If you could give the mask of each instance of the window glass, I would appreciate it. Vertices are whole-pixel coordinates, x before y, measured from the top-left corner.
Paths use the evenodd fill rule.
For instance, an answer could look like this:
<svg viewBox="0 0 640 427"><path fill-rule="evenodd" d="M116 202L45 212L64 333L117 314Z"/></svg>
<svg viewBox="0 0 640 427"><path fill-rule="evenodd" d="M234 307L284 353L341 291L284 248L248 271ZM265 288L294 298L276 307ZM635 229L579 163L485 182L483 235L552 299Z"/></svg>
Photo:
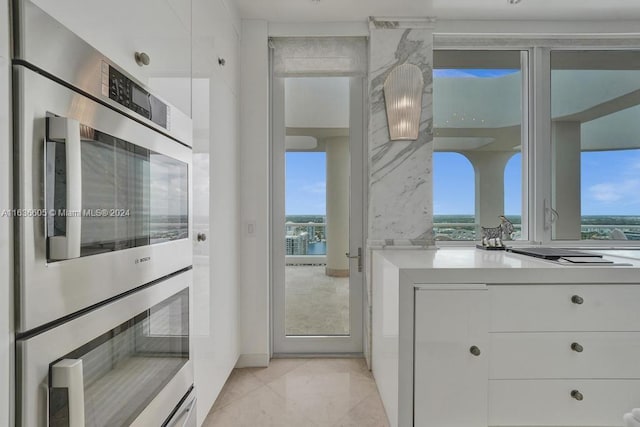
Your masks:
<svg viewBox="0 0 640 427"><path fill-rule="evenodd" d="M522 193L522 157L521 153L515 153L508 161L506 165L504 175L505 215L514 225L514 233L512 237L515 241L522 238L522 208L523 204Z"/></svg>
<svg viewBox="0 0 640 427"><path fill-rule="evenodd" d="M558 240L640 240L640 119L640 51L551 51L552 206L553 210L552 238Z"/></svg>
<svg viewBox="0 0 640 427"><path fill-rule="evenodd" d="M475 240L475 192L473 167L469 160L461 154L450 152L435 152L433 156L434 170L433 174L434 188L434 227L435 239L440 241L453 240ZM456 188L455 192L451 191L452 186Z"/></svg>
<svg viewBox="0 0 640 427"><path fill-rule="evenodd" d="M436 240L480 240L479 227L494 227L500 224L500 216L504 215L515 224L515 232L505 238L518 239L527 236L521 232L523 199L522 179L523 169L522 143L523 91L523 62L526 66L526 53L519 51L482 51L442 50L434 52L433 95L434 123L434 231Z"/></svg>

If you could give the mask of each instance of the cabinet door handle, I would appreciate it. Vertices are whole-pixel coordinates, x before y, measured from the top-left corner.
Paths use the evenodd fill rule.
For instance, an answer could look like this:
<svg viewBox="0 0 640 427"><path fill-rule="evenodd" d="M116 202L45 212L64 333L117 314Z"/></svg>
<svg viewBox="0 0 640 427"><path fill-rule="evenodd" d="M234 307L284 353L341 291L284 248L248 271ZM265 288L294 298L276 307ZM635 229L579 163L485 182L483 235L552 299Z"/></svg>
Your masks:
<svg viewBox="0 0 640 427"><path fill-rule="evenodd" d="M576 352L581 353L579 352L583 352L583 346L578 343L575 342L571 344L571 349Z"/></svg>
<svg viewBox="0 0 640 427"><path fill-rule="evenodd" d="M584 397L583 397L582 393L577 390L572 390L571 393L571 397L575 399L575 400L582 401Z"/></svg>
<svg viewBox="0 0 640 427"><path fill-rule="evenodd" d="M571 299L572 303L579 305L583 304L584 300L583 298L577 295L573 295Z"/></svg>
<svg viewBox="0 0 640 427"><path fill-rule="evenodd" d="M471 354L475 356L479 356L481 354L481 350L476 346L471 346L469 350Z"/></svg>

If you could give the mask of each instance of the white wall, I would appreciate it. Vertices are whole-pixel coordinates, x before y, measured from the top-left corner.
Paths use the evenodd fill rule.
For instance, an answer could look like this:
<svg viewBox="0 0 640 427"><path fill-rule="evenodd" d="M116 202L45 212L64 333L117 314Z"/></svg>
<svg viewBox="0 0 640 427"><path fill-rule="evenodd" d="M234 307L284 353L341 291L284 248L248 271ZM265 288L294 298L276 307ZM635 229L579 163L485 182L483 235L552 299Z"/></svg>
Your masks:
<svg viewBox="0 0 640 427"><path fill-rule="evenodd" d="M194 235L200 232L206 233L207 241L194 243L194 311L193 346L195 382L198 400L197 422L201 425L236 363L239 355L239 317L238 303L240 245L238 235L240 229L239 210L240 206L239 165L239 79L235 76L239 63L239 31L240 23L234 3L221 0L193 0L193 59L192 106L194 130L194 171L193 194ZM218 64L218 58L225 58L225 66Z"/></svg>
<svg viewBox="0 0 640 427"><path fill-rule="evenodd" d="M302 78L285 78L285 126L290 127L317 128L327 127L332 128L349 128L349 77L304 77Z"/></svg>
<svg viewBox="0 0 640 427"><path fill-rule="evenodd" d="M0 216L0 425L13 425L12 414L13 377L11 373L11 365L13 357L12 311L12 282L11 269L12 265L10 256L11 250L10 246L12 242L11 235L10 222L8 218ZM9 82L10 75L9 30L8 2L3 0L0 4L0 211L11 207L10 197L11 191L11 142L9 125L9 107L10 103Z"/></svg>
<svg viewBox="0 0 640 427"><path fill-rule="evenodd" d="M240 308L241 336L241 356L237 366L264 366L268 363L270 350L269 303L270 252L269 237L269 159L270 155L269 142L269 107L268 27L266 21L254 20L243 20L240 51L241 71L240 75L241 137L241 207L242 229L240 236L242 261L241 276L241 304ZM253 234L248 234L249 224L253 225Z"/></svg>

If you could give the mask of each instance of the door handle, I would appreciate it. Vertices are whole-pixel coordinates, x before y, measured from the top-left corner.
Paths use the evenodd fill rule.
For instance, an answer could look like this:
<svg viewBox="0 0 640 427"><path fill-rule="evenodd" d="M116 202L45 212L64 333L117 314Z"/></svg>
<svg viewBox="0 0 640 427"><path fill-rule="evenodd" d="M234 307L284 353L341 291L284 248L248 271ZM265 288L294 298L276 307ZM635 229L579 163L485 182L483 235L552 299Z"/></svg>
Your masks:
<svg viewBox="0 0 640 427"><path fill-rule="evenodd" d="M66 223L66 236L52 236L48 238L49 259L56 260L62 260L80 257L81 235L82 183L81 144L80 124L77 120L61 117L48 117L47 122L47 156L56 155L53 151L56 141L63 141L65 149L66 189L65 187L66 205L65 219ZM55 170L50 178L55 180ZM61 214L56 211L55 215ZM45 158L45 162L50 161Z"/></svg>
<svg viewBox="0 0 640 427"><path fill-rule="evenodd" d="M357 259L357 262L358 272L362 272L363 271L362 260L362 249L363 248L359 247L357 253L357 255L351 255L349 252L345 253L345 256L350 259Z"/></svg>
<svg viewBox="0 0 640 427"><path fill-rule="evenodd" d="M84 427L85 423L84 402L84 392L83 369L82 359L64 359L51 366L51 386L54 388L66 388L68 395L68 427Z"/></svg>

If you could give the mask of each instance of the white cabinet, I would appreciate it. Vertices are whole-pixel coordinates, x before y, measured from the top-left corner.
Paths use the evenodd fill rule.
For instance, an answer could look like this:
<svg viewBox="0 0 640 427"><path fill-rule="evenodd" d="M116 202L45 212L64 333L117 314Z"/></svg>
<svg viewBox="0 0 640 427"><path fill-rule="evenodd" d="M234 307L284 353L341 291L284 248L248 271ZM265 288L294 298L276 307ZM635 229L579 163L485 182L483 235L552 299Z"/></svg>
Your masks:
<svg viewBox="0 0 640 427"><path fill-rule="evenodd" d="M615 259L630 265L615 267L557 267L550 263L514 254L480 251L469 248L441 248L435 251L373 250L371 260L373 314L372 331L372 368L391 425L425 427L544 427L622 427L624 414L640 405L640 259ZM475 357L470 351L474 345L481 352Z"/></svg>
<svg viewBox="0 0 640 427"><path fill-rule="evenodd" d="M529 333L490 333L491 346L490 379L537 379L541 378L552 379L575 378L606 379L640 379L640 332L533 332Z"/></svg>
<svg viewBox="0 0 640 427"><path fill-rule="evenodd" d="M487 427L487 417L489 346L488 334L489 322L488 297L486 287L481 285L475 288L453 290L420 288L415 295L414 425L418 426L431 427Z"/></svg>
<svg viewBox="0 0 640 427"><path fill-rule="evenodd" d="M193 200L194 236L205 234L207 240L194 241L194 313L193 346L195 383L198 402L196 424L201 425L236 363L239 353L238 300L239 266L238 262L239 202L239 145L238 128L239 112L237 88L230 86L220 70L212 38L215 32L215 43L237 46L238 39L231 23L233 18L219 0L193 0L193 77L192 81L194 138L193 153ZM237 63L237 49L233 48L226 55L226 63ZM222 30L217 22L227 22Z"/></svg>
<svg viewBox="0 0 640 427"><path fill-rule="evenodd" d="M622 415L640 404L640 316L634 304L640 298L640 286L635 284L555 284L540 285L469 285L459 284L437 285L415 284L413 338L413 424L422 427L580 426L622 426Z"/></svg>
<svg viewBox="0 0 640 427"><path fill-rule="evenodd" d="M152 92L175 106L188 115L191 115L191 93L190 89L191 67L191 0L125 0L95 1L60 0L32 0L37 5L143 83L149 86ZM145 66L139 66L135 59L135 52L146 52L150 58L150 63Z"/></svg>
<svg viewBox="0 0 640 427"><path fill-rule="evenodd" d="M623 426L622 415L640 405L640 381L633 380L497 380L489 382L489 426L544 426L601 427L605 426L618 427ZM575 399L581 396L582 400ZM580 392L579 396L574 391Z"/></svg>
<svg viewBox="0 0 640 427"><path fill-rule="evenodd" d="M640 314L637 303L640 299L640 286L620 284L559 284L497 285L491 287L491 330L497 332L574 331L640 331Z"/></svg>
<svg viewBox="0 0 640 427"><path fill-rule="evenodd" d="M640 405L640 315L636 305L640 295L640 286L636 284L547 284L543 285L490 285L491 315L490 339L491 351L489 378L489 426L622 426L622 416L632 408Z"/></svg>

